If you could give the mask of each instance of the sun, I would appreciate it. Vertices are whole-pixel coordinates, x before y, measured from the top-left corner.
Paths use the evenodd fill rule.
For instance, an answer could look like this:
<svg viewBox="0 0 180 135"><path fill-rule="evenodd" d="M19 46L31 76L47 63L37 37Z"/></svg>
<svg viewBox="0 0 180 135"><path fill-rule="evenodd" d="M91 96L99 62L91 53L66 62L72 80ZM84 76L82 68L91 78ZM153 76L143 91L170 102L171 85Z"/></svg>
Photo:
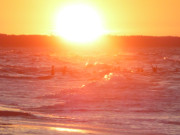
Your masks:
<svg viewBox="0 0 180 135"><path fill-rule="evenodd" d="M102 20L100 16L97 11L90 6L89 5L81 4L72 4L70 5L64 6L58 13L56 17L55 32L58 35L64 39L71 42L80 43L88 43L94 41L104 34L104 30Z"/></svg>

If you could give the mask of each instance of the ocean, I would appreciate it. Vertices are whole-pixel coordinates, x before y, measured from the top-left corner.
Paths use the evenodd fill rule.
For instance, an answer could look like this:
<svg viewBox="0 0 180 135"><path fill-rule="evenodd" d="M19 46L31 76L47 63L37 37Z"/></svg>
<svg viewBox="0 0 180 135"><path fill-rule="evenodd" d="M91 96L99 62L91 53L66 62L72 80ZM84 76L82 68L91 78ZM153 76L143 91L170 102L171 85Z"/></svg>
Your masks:
<svg viewBox="0 0 180 135"><path fill-rule="evenodd" d="M82 134L99 135L180 135L180 48L148 48L136 50L128 50L113 54L101 54L85 55L71 54L63 55L55 51L43 50L39 48L26 48L0 47L0 135L78 135Z"/></svg>

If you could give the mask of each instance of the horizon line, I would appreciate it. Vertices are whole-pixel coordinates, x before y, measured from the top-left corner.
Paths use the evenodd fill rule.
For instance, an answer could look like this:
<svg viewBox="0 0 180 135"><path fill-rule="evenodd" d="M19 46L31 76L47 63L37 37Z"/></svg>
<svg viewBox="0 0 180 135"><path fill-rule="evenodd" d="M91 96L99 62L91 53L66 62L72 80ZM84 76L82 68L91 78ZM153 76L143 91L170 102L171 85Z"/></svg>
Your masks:
<svg viewBox="0 0 180 135"><path fill-rule="evenodd" d="M179 37L180 39L180 36L174 35L127 35L113 34L104 34L101 36L100 37L106 36L110 36L125 37L136 37L134 36L139 37ZM0 35L16 36L50 36L61 37L61 36L54 34L12 34L0 33Z"/></svg>

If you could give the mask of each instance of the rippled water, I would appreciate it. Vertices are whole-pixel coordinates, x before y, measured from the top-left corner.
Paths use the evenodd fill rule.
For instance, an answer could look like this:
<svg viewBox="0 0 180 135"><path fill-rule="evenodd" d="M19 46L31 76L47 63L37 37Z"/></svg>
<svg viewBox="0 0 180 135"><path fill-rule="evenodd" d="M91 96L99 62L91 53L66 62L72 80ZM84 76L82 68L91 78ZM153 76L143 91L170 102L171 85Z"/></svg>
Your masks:
<svg viewBox="0 0 180 135"><path fill-rule="evenodd" d="M74 55L63 56L56 52L48 51L37 49L11 48L1 48L0 53L0 131L1 134L27 134L31 135L38 134L56 135L57 134L72 134L117 135L178 135L180 132L180 67L180 48L167 49L162 48L138 50L134 51L129 51L113 55L84 56ZM54 65L55 75L51 76L51 66Z"/></svg>

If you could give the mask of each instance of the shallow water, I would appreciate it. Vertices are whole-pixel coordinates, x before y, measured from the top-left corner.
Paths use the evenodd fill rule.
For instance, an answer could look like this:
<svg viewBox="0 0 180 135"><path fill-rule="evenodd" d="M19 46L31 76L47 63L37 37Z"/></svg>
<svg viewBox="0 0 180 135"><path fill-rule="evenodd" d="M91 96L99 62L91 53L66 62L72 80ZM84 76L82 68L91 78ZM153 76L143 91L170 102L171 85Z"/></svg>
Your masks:
<svg viewBox="0 0 180 135"><path fill-rule="evenodd" d="M162 48L138 50L125 52L114 55L85 56L73 55L62 56L56 52L36 49L12 48L1 48L0 53L0 131L1 134L29 135L40 134L54 135L59 134L71 134L116 135L178 135L180 132L180 83L180 52L179 48L169 49ZM55 68L55 75L51 77L51 67L53 64ZM152 66L157 68L157 72L152 70ZM67 71L63 70L66 65Z"/></svg>

